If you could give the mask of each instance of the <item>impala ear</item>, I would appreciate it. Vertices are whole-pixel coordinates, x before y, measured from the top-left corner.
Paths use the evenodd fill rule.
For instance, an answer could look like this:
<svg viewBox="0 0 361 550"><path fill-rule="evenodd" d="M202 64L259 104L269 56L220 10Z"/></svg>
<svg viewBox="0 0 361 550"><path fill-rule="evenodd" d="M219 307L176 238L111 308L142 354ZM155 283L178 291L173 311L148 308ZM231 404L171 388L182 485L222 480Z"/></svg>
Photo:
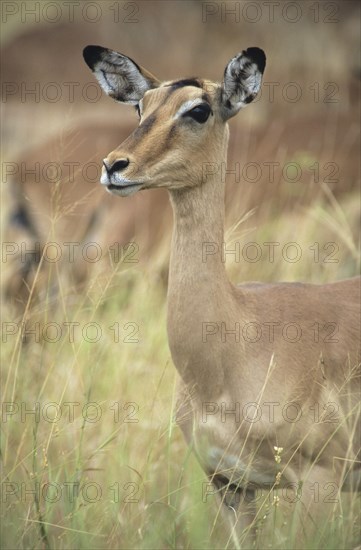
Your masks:
<svg viewBox="0 0 361 550"><path fill-rule="evenodd" d="M242 108L249 103L253 101L260 89L266 62L266 57L262 49L254 47L246 50L232 58L225 69L221 92L221 111L222 115L225 120L233 116Z"/></svg>
<svg viewBox="0 0 361 550"><path fill-rule="evenodd" d="M112 50L98 46L89 45L83 51L83 56L86 63L93 72L101 87L109 96L118 101L135 105L142 99L146 91L158 87L161 83L153 75L139 66L130 58Z"/></svg>

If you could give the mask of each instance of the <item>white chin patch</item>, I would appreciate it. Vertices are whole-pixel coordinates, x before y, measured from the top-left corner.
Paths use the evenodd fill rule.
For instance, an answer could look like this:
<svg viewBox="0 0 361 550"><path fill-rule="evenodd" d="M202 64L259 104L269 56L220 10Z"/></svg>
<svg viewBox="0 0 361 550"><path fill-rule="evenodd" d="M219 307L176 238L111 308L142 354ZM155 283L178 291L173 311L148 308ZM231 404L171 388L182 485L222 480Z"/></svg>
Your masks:
<svg viewBox="0 0 361 550"><path fill-rule="evenodd" d="M112 194L124 197L129 196L134 194L141 189L142 185L143 184L122 185L124 186L118 185L113 185L108 183L107 187L107 191Z"/></svg>

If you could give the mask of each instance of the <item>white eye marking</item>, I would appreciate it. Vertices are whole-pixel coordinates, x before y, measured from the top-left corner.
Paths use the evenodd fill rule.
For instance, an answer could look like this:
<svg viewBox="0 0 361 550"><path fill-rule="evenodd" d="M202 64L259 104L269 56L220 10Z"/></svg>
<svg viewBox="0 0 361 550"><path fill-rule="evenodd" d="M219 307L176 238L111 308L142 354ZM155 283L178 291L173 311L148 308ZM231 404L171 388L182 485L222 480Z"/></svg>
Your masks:
<svg viewBox="0 0 361 550"><path fill-rule="evenodd" d="M176 119L180 117L185 113L189 111L193 108L205 102L200 98L195 99L186 101L183 105L182 103L182 105L172 119Z"/></svg>

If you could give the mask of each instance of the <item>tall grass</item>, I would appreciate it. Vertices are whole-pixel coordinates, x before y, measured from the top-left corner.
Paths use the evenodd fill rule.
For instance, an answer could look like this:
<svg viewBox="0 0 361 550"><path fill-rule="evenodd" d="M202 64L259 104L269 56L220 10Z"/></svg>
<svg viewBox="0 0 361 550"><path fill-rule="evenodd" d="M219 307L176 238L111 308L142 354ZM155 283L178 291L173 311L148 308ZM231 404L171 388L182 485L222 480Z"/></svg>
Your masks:
<svg viewBox="0 0 361 550"><path fill-rule="evenodd" d="M61 278L57 300L46 294L40 306L28 309L26 326L27 334L4 334L2 347L3 413L2 433L3 489L2 548L188 548L233 547L235 543L221 527L214 498L205 496L206 478L174 422L176 374L167 344L165 311L166 289L153 272L152 265L121 265L91 281L86 294L74 297ZM298 242L307 244L315 234L329 239L331 220L345 246L337 264L322 265L315 276L317 264L307 261L291 264L279 259L272 264L266 258L257 265L230 263L229 270L233 280L262 279L278 280L308 279L320 282L354 274L359 258L349 253L357 248L350 240L341 205L327 197L297 215ZM309 548L348 548L357 542L357 523L360 501L356 495L346 493L335 506L331 522L319 526L319 536L308 542ZM284 520L275 492L262 496L257 517L259 547L298 548L290 520ZM270 219L253 230L266 241L274 238L275 226L279 242L293 241L294 223L285 215L275 220ZM241 233L244 222L227 232L228 245L237 238L242 244L249 242L247 231ZM167 256L167 242L159 247L159 257ZM36 325L48 331L39 335L30 332ZM73 322L73 335L65 323ZM4 319L10 318L5 306Z"/></svg>

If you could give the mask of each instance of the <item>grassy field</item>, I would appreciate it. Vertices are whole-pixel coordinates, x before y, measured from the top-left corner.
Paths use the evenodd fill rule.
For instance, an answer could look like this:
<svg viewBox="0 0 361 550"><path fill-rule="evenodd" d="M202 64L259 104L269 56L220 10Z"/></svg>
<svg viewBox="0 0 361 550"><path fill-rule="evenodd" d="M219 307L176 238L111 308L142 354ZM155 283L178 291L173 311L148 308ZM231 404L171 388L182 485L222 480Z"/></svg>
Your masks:
<svg viewBox="0 0 361 550"><path fill-rule="evenodd" d="M1 549L118 549L235 548L235 543L221 525L215 498L209 491L207 479L174 421L176 373L168 347L166 329L166 286L171 230L170 225L149 259L140 246L137 263L124 262L92 275L84 290L73 289L57 263L51 264L40 295L30 292L30 301L20 313L13 302L3 301L1 367L2 389L2 486ZM265 98L231 124L230 161L296 163L304 169L301 182L290 182L278 175L272 184L264 170L258 183L238 183L228 174L226 246L239 246L240 257L227 256L227 268L232 281L305 281L323 283L357 275L360 269L359 218L359 162L354 152L359 144L358 105L353 93L360 88L351 71L359 68L356 53L353 3L340 24L314 27L308 19L297 25L237 24L211 20L207 25L183 12L187 3L191 14L199 15L196 2L174 2L161 9L158 3L139 3L139 25L119 28L109 28L77 21L64 32L58 27L45 24L46 40L39 34L27 35L19 23L11 23L9 34L7 78L28 81L27 66L39 71L39 64L16 58L19 44L34 45L34 60L40 51L48 64L43 77L52 80L61 48L52 33L62 36L61 47L71 44L77 55L76 62L63 64L62 80L84 78L79 67L81 46L99 41L126 53L155 69L168 78L205 72L208 77L220 78L224 62L242 48L253 44L265 48L270 59L267 80L304 82L304 92L317 78L321 90L330 80L338 82L341 101L333 106L303 98L297 103L285 102L279 94L273 104ZM258 501L256 548L354 549L360 542L360 496L348 492L325 504L329 522L308 518L319 523L317 533L300 545L293 523L299 512L283 516L282 495L262 493ZM5 106L5 144L2 155L7 160L46 133L65 124L65 117L79 119L93 116L94 105L80 103L76 105L23 102L12 96ZM102 99L96 107L100 116L116 119L116 106ZM326 162L337 162L340 174L330 184L322 170ZM262 255L255 262L243 255L249 243L256 243ZM179 17L188 21L189 44L186 49ZM321 178L309 168L320 162ZM272 261L267 244L277 243ZM59 292L55 294L49 281L58 280ZM295 241L302 255L294 262ZM170 55L163 44L176 44ZM3 276L11 266L2 263ZM7 224L4 205L2 225ZM33 24L24 27L31 33ZM308 524L304 525L306 540Z"/></svg>
<svg viewBox="0 0 361 550"><path fill-rule="evenodd" d="M232 540L224 541L217 521L216 504L210 495L205 499L206 477L187 448L179 429L173 422L174 394L176 374L167 344L165 323L166 291L150 265L125 264L92 282L86 294L69 303L66 288L55 301L46 295L28 318L23 336L17 324L8 323L3 334L3 424L2 429L3 495L2 548L194 548L233 547ZM279 259L272 264L266 257L256 268L253 263L229 264L232 279L310 280L325 281L353 275L359 262L356 243L351 240L345 214L338 203L326 196L310 209L297 215L297 242L306 250L316 233L321 244L331 239L330 224L338 229L341 254L337 263L301 261L296 264ZM310 540L309 548L350 548L358 539L359 497L347 493L334 507L333 523L320 525L321 542ZM259 524L260 548L297 548L297 540L293 541L288 526L278 521L279 511L273 498L264 495ZM259 242L275 241L275 234L281 243L294 242L294 230L290 218L279 213L277 220L269 219L255 231ZM229 242L247 243L251 240L242 235L242 222L234 232L230 226ZM166 255L162 247L169 247L167 242L160 245L159 256Z"/></svg>

